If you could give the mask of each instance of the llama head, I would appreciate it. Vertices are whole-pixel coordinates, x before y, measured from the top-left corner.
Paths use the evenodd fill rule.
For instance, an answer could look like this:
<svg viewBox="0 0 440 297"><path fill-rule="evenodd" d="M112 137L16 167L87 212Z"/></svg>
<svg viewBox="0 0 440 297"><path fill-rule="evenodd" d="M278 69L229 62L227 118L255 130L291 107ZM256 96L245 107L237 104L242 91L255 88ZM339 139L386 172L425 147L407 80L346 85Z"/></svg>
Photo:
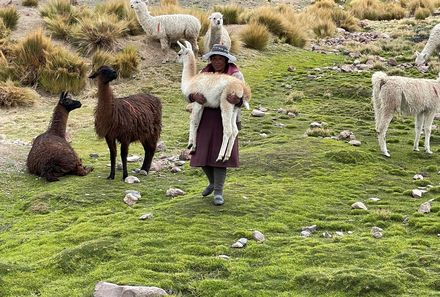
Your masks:
<svg viewBox="0 0 440 297"><path fill-rule="evenodd" d="M426 63L427 61L427 55L426 53L422 53L416 52L416 57L415 62L416 66L420 66Z"/></svg>
<svg viewBox="0 0 440 297"><path fill-rule="evenodd" d="M213 27L219 27L223 25L223 15L219 12L215 12L211 14L208 19L210 20L212 28Z"/></svg>
<svg viewBox="0 0 440 297"><path fill-rule="evenodd" d="M135 9L135 8L145 6L148 4L148 0L130 0L130 6Z"/></svg>
<svg viewBox="0 0 440 297"><path fill-rule="evenodd" d="M94 79L96 78L101 82L105 84L110 83L108 82L112 81L117 78L118 74L117 73L112 67L104 65L104 66L99 67L95 72L90 75L89 76L90 79Z"/></svg>
<svg viewBox="0 0 440 297"><path fill-rule="evenodd" d="M63 92L60 94L59 103L60 105L66 108L67 111L69 112L82 106L81 102L77 100L75 100L67 93L69 92Z"/></svg>
<svg viewBox="0 0 440 297"><path fill-rule="evenodd" d="M184 45L178 41L177 42L177 43L180 47L181 48L177 55L177 62L180 63L184 63L184 61L189 55L193 53L191 43L185 40L185 45Z"/></svg>

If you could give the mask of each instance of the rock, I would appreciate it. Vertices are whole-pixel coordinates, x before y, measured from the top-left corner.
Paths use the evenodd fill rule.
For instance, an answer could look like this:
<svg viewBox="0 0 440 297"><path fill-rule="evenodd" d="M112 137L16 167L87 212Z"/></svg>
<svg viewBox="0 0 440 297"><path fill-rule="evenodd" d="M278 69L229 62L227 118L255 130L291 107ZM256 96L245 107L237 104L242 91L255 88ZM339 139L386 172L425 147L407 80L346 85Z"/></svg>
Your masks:
<svg viewBox="0 0 440 297"><path fill-rule="evenodd" d="M147 176L148 174L149 173L145 170L139 170L138 174L143 176Z"/></svg>
<svg viewBox="0 0 440 297"><path fill-rule="evenodd" d="M371 233L373 237L378 239L382 237L383 237L383 233L382 235L383 229L375 226L371 228Z"/></svg>
<svg viewBox="0 0 440 297"><path fill-rule="evenodd" d="M141 220L145 220L154 218L153 217L153 214L151 213L147 213L142 215L138 218Z"/></svg>
<svg viewBox="0 0 440 297"><path fill-rule="evenodd" d="M175 167L172 167L170 171L173 173L177 173L182 171L183 170L179 167L177 166L173 166Z"/></svg>
<svg viewBox="0 0 440 297"><path fill-rule="evenodd" d="M377 197L370 197L372 198L368 198L368 200L375 202L382 200L381 199Z"/></svg>
<svg viewBox="0 0 440 297"><path fill-rule="evenodd" d="M252 116L257 117L263 117L265 116L265 112L262 111L257 109L254 109L251 114Z"/></svg>
<svg viewBox="0 0 440 297"><path fill-rule="evenodd" d="M135 155L127 157L127 162L133 163L131 162L137 162L141 161L142 158L140 156Z"/></svg>
<svg viewBox="0 0 440 297"><path fill-rule="evenodd" d="M301 231L300 235L303 237L310 237L312 234L310 231L306 230L302 231Z"/></svg>
<svg viewBox="0 0 440 297"><path fill-rule="evenodd" d="M141 183L140 182L139 178L138 178L134 176L127 176L124 181L129 184L137 183Z"/></svg>
<svg viewBox="0 0 440 297"><path fill-rule="evenodd" d="M423 180L424 179L423 175L419 174L417 174L413 176L413 179L416 180Z"/></svg>
<svg viewBox="0 0 440 297"><path fill-rule="evenodd" d="M139 198L131 193L127 193L129 194L126 194L123 200L127 205L132 206L138 202Z"/></svg>
<svg viewBox="0 0 440 297"><path fill-rule="evenodd" d="M222 255L224 254L216 256L221 259L228 260L230 259L230 257L226 255Z"/></svg>
<svg viewBox="0 0 440 297"><path fill-rule="evenodd" d="M339 68L343 71L341 72L345 72L348 73L353 72L354 68L353 65L346 64L344 65L343 65Z"/></svg>
<svg viewBox="0 0 440 297"><path fill-rule="evenodd" d="M259 135L261 136L259 137L266 138L269 136L265 133L260 133Z"/></svg>
<svg viewBox="0 0 440 297"><path fill-rule="evenodd" d="M358 146L356 147L361 146L361 141L357 140L350 140L348 143L353 146Z"/></svg>
<svg viewBox="0 0 440 297"><path fill-rule="evenodd" d="M177 188L169 188L166 192L166 196L174 197L182 195L183 195L187 194L182 190Z"/></svg>
<svg viewBox="0 0 440 297"><path fill-rule="evenodd" d="M356 202L352 204L351 207L353 209L359 209L368 210L368 209L364 203L362 202Z"/></svg>
<svg viewBox="0 0 440 297"><path fill-rule="evenodd" d="M179 160L175 162L175 165L178 166L183 166L186 162L182 160Z"/></svg>
<svg viewBox="0 0 440 297"><path fill-rule="evenodd" d="M342 231L336 231L335 233L336 235L341 237L345 235L344 234Z"/></svg>
<svg viewBox="0 0 440 297"><path fill-rule="evenodd" d="M377 239L384 237L382 236L384 235L380 232L376 232L372 233L372 236Z"/></svg>
<svg viewBox="0 0 440 297"><path fill-rule="evenodd" d="M267 112L269 110L267 108L263 107L262 108L261 106L257 109L263 112Z"/></svg>
<svg viewBox="0 0 440 297"><path fill-rule="evenodd" d="M95 289L93 297L155 297L164 296L168 295L165 290L157 287L133 286L122 286L106 282L98 282L95 287Z"/></svg>
<svg viewBox="0 0 440 297"><path fill-rule="evenodd" d="M293 112L288 112L287 115L288 116L292 118L297 116L297 114Z"/></svg>
<svg viewBox="0 0 440 297"><path fill-rule="evenodd" d="M351 58L359 58L361 55L362 54L358 51L354 52L350 52L349 55Z"/></svg>
<svg viewBox="0 0 440 297"><path fill-rule="evenodd" d="M429 71L429 66L421 65L423 66L418 66L417 68L420 72L425 73Z"/></svg>
<svg viewBox="0 0 440 297"><path fill-rule="evenodd" d="M264 242L266 239L264 235L264 234L259 231L255 230L256 231L253 231L252 235L253 239L254 239L258 242Z"/></svg>
<svg viewBox="0 0 440 297"><path fill-rule="evenodd" d="M292 72L293 72L297 69L293 66L288 66L287 71Z"/></svg>
<svg viewBox="0 0 440 297"><path fill-rule="evenodd" d="M127 190L126 189L125 194L131 194L139 199L141 198L141 195L139 191L133 190Z"/></svg>
<svg viewBox="0 0 440 297"><path fill-rule="evenodd" d="M410 218L408 217L410 216L405 216L403 219L402 224L406 224L404 225L408 224Z"/></svg>
<svg viewBox="0 0 440 297"><path fill-rule="evenodd" d="M322 126L322 123L317 122L313 122L309 124L309 127L312 128L322 128L323 124Z"/></svg>
<svg viewBox="0 0 440 297"><path fill-rule="evenodd" d="M332 235L328 232L323 232L321 236L325 238L332 238Z"/></svg>
<svg viewBox="0 0 440 297"><path fill-rule="evenodd" d="M337 140L347 140L351 139L352 134L354 136L353 132L349 130L344 130L342 131L341 131L337 137Z"/></svg>
<svg viewBox="0 0 440 297"><path fill-rule="evenodd" d="M99 154L95 153L93 153L89 154L90 157L94 159L95 159L99 158Z"/></svg>
<svg viewBox="0 0 440 297"><path fill-rule="evenodd" d="M412 197L415 198L421 198L423 194L423 192L421 190L417 189L413 189L412 192Z"/></svg>
<svg viewBox="0 0 440 297"><path fill-rule="evenodd" d="M248 238L241 238L230 246L233 248L244 248L242 247L246 246L248 240L246 239Z"/></svg>
<svg viewBox="0 0 440 297"><path fill-rule="evenodd" d="M397 59L392 58L389 58L387 62L389 64L387 65L393 66L397 66L398 64L396 60Z"/></svg>
<svg viewBox="0 0 440 297"><path fill-rule="evenodd" d="M302 227L301 231L302 230L303 231L309 231L311 233L315 232L317 229L317 225L310 225L312 226L308 226Z"/></svg>
<svg viewBox="0 0 440 297"><path fill-rule="evenodd" d="M431 204L428 200L428 202L422 203L419 208L418 211L420 213L429 213L431 210Z"/></svg>
<svg viewBox="0 0 440 297"><path fill-rule="evenodd" d="M161 152L162 152L166 151L166 147L164 142L163 141L159 141L161 142L158 142L156 147L156 151Z"/></svg>

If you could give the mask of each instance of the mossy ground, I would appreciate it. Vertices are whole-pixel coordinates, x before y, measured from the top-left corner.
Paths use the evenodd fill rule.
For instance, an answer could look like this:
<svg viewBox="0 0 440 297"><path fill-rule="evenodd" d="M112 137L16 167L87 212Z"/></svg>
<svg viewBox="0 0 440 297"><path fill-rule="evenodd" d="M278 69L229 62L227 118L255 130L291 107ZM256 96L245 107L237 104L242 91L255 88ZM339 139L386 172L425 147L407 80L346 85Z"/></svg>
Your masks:
<svg viewBox="0 0 440 297"><path fill-rule="evenodd" d="M409 117L395 117L388 132L390 159L380 155L375 135L369 72L350 74L326 70L316 73L315 68L344 63L347 56L318 54L284 45L274 45L262 53L254 53L241 60L240 65L253 91L252 106L269 108L269 114L262 118L252 118L249 111L243 111L243 128L240 134L241 168L229 171L224 195L226 202L222 207L212 206L212 197L202 198L200 192L207 184L201 171L185 165L183 172L176 174L164 171L141 178L141 184L129 185L122 183L120 170L115 181L107 181L109 157L105 141L96 138L93 128L94 88L90 88L80 96L84 107L71 113L69 123L74 147L86 165L93 165L95 170L86 177L68 176L55 183L47 183L24 172L4 168L0 182L0 296L92 296L94 285L102 280L123 284L159 286L181 296L436 296L440 293L440 228L438 200L433 203L432 213L417 214L418 206L426 200L439 197L435 189L419 200L410 197L407 192L418 185L411 179L415 173L425 173L433 186L439 183L440 140L438 132L432 136L433 155L412 151L413 119ZM189 115L184 111L185 103L180 94L180 65L168 64L160 67L143 67L138 78L119 80L113 87L117 94L126 95L141 91L151 91L162 98L164 109L162 138L168 149L156 155L176 155L186 146ZM55 98L32 109L1 111L10 121L4 121L1 130L8 138L28 141L46 129ZM362 143L362 147L353 147L343 141L303 136L311 121L325 121L334 132L350 129ZM244 249L234 250L229 246L240 237L251 237L252 230L261 230L268 240L260 245L251 239ZM129 207L122 202L126 188L139 190L143 197L135 206ZM318 231L310 238L300 237L301 226L318 225ZM186 191L186 195L171 199L164 194L169 187L178 187ZM299 117L289 118L274 111L279 108L296 108ZM384 228L384 237L376 240L369 234L372 226ZM369 211L351 210L350 204L361 200L368 205ZM344 237L322 238L320 233L344 231ZM141 222L138 217L147 212L155 214L153 219ZM130 153L141 154L140 144L131 144ZM303 92L299 100L289 100L291 92ZM217 258L219 254L230 255L230 261ZM377 202L367 201L370 196L382 198ZM88 156L97 152L100 156L96 161ZM307 74L316 74L320 78L309 80ZM286 71L289 65L297 67L295 72ZM407 215L408 224L401 223ZM425 77L436 77L433 72Z"/></svg>

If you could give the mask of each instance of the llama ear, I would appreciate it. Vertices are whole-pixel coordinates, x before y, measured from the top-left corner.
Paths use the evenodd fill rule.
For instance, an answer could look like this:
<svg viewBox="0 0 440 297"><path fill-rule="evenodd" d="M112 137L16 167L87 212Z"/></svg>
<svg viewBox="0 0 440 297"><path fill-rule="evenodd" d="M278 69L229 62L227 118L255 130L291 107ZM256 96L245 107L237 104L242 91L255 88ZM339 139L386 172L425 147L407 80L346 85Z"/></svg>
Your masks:
<svg viewBox="0 0 440 297"><path fill-rule="evenodd" d="M177 41L178 46L179 45L181 49L185 49L185 46L179 41Z"/></svg>
<svg viewBox="0 0 440 297"><path fill-rule="evenodd" d="M62 91L60 95L60 100L64 99L66 95L64 91Z"/></svg>
<svg viewBox="0 0 440 297"><path fill-rule="evenodd" d="M185 44L187 49L190 50L192 50L192 46L190 42L186 40L185 39Z"/></svg>

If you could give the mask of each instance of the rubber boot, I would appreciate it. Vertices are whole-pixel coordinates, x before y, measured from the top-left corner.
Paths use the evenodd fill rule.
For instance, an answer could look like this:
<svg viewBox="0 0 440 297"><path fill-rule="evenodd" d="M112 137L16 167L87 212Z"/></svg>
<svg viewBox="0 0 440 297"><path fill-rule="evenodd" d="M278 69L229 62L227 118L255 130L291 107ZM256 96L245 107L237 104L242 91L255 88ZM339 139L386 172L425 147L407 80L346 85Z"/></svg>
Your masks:
<svg viewBox="0 0 440 297"><path fill-rule="evenodd" d="M223 190L223 189L226 177L226 168L222 167L214 167L214 205L220 206L219 205L224 205Z"/></svg>
<svg viewBox="0 0 440 297"><path fill-rule="evenodd" d="M214 190L214 168L210 166L203 166L202 168L204 172L208 179L209 183L207 187L203 190L202 195L203 196L205 197L211 194Z"/></svg>

